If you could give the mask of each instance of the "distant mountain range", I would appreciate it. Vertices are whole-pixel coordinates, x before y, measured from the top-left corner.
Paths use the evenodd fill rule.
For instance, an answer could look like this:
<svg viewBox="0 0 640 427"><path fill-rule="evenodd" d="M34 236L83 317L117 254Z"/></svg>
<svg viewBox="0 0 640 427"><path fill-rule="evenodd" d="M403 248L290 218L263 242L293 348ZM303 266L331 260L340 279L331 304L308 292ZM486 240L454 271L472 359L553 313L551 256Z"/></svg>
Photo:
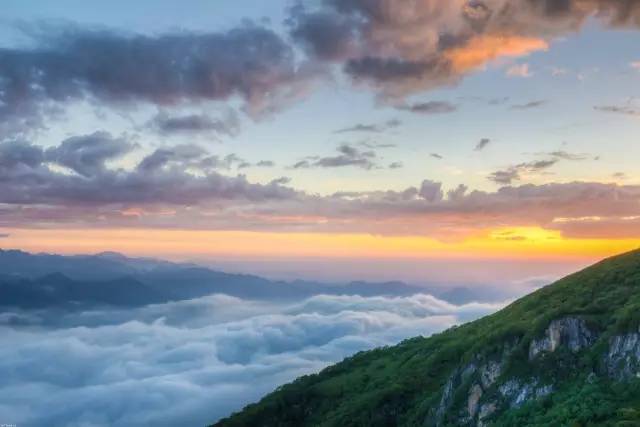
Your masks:
<svg viewBox="0 0 640 427"><path fill-rule="evenodd" d="M55 308L83 308L96 305L119 306L138 306L177 300L191 299L213 294L224 294L240 298L262 300L297 300L320 294L374 296L404 296L422 293L428 293L454 303L482 300L483 296L467 288L446 289L411 286L401 282L370 283L366 282L353 282L342 285L329 284L309 281L274 281L252 275L224 273L189 263L178 263L146 258L130 258L118 253L108 252L92 255L67 256L47 254L33 254L17 250L0 250L0 306L28 309Z"/></svg>
<svg viewBox="0 0 640 427"><path fill-rule="evenodd" d="M228 418L218 422L214 427L317 427L470 426L487 427L598 426L621 427L640 426L640 250L608 259L520 299L497 313L429 337L409 339L396 346L361 352L316 374L302 377L292 383L282 386L259 402Z"/></svg>

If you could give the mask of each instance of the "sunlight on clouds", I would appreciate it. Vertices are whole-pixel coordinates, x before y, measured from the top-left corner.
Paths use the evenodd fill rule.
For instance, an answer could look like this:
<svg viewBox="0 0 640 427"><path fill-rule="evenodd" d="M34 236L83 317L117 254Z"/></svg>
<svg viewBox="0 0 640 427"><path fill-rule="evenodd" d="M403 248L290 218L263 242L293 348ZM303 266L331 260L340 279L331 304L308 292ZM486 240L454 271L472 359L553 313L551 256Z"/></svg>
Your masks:
<svg viewBox="0 0 640 427"><path fill-rule="evenodd" d="M525 56L536 51L547 50L549 46L547 42L541 39L536 38L513 36L498 36L488 35L473 38L465 45L459 48L453 49L446 54L448 58L457 72L465 72L483 66L488 62L503 57L516 57Z"/></svg>

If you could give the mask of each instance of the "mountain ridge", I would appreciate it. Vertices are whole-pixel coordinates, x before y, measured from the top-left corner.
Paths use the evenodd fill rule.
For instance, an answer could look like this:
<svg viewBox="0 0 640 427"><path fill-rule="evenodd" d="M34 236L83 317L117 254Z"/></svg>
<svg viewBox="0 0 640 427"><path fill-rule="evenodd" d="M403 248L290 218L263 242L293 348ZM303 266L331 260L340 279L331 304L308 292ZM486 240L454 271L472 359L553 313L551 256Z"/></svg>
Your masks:
<svg viewBox="0 0 640 427"><path fill-rule="evenodd" d="M640 250L607 259L558 281L518 300L496 313L427 338L418 337L404 341L396 346L359 353L314 375L306 376L281 387L257 403L247 406L244 410L214 424L218 427L253 426L546 426L640 426Z"/></svg>
<svg viewBox="0 0 640 427"><path fill-rule="evenodd" d="M62 305L66 308L86 308L88 304L125 306L184 300L215 294L223 294L239 298L262 300L298 300L317 295L403 296L427 293L439 297L439 292L434 288L414 286L401 282L370 282L354 281L344 284L331 284L300 280L289 282L269 280L255 275L220 272L209 268L189 263L177 263L149 258L130 258L116 252L105 252L93 255L78 255L68 256L42 253L34 254L18 250L0 250L0 306L11 306L29 309ZM128 281L130 285L130 291L136 295L135 302L111 298L105 293L105 289L114 288L114 284L123 284ZM70 286L76 290L76 296L67 291ZM84 303L78 306L70 303L78 301ZM25 297L25 292L30 293L30 298ZM456 298L447 302L457 303Z"/></svg>

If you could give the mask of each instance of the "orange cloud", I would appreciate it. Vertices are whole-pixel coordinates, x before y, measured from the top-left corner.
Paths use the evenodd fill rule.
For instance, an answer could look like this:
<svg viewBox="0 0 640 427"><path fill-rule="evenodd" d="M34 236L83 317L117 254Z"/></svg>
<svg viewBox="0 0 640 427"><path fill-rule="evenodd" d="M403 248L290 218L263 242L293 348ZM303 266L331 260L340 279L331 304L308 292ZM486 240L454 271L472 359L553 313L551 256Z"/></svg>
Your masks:
<svg viewBox="0 0 640 427"><path fill-rule="evenodd" d="M464 73L483 66L487 63L502 57L519 57L524 56L536 51L546 50L550 47L545 40L537 38L514 36L483 35L471 39L468 43L463 46L452 49L446 52L445 56L451 63L454 70L459 73Z"/></svg>

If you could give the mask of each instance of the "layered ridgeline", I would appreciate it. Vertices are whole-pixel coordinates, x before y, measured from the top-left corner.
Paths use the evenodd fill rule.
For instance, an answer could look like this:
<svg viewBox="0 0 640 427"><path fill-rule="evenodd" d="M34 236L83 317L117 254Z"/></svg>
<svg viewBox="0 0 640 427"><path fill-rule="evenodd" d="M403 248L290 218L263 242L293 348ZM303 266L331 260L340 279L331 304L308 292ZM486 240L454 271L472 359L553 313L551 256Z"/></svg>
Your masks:
<svg viewBox="0 0 640 427"><path fill-rule="evenodd" d="M606 260L561 280L517 301L498 313L427 338L413 338L395 346L360 353L324 370L316 375L306 376L284 386L238 413L217 423L217 427L246 426L594 426L640 426L640 250Z"/></svg>

